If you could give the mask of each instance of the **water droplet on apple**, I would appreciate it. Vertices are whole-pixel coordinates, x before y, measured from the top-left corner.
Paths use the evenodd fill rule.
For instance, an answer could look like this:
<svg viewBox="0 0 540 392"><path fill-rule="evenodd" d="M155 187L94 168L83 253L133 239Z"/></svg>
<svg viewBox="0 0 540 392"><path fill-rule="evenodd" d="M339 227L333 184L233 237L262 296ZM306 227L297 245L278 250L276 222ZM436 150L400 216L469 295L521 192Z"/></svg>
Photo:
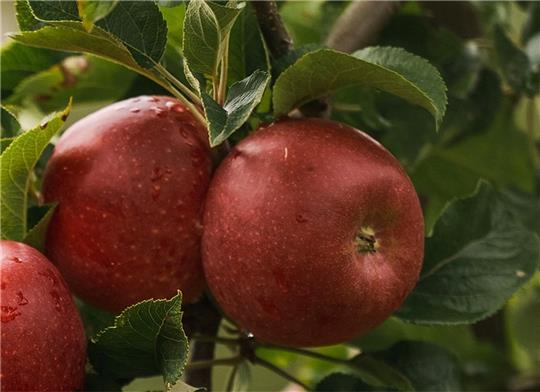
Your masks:
<svg viewBox="0 0 540 392"><path fill-rule="evenodd" d="M9 257L8 259L16 263L21 263L24 261L18 257L12 256L13 257Z"/></svg>
<svg viewBox="0 0 540 392"><path fill-rule="evenodd" d="M59 293L55 290L53 290L49 292L49 293L53 299L55 308L57 311L61 311L62 308L61 301Z"/></svg>
<svg viewBox="0 0 540 392"><path fill-rule="evenodd" d="M133 108L129 111L132 113L136 113L140 112L140 109L138 108Z"/></svg>
<svg viewBox="0 0 540 392"><path fill-rule="evenodd" d="M159 198L160 194L161 188L159 185L155 185L152 187L151 196L154 201L155 201Z"/></svg>
<svg viewBox="0 0 540 392"><path fill-rule="evenodd" d="M186 110L185 109L181 104L174 102L169 101L169 102L166 103L167 108L168 108L172 111L178 113L182 113Z"/></svg>
<svg viewBox="0 0 540 392"><path fill-rule="evenodd" d="M1 323L6 323L11 321L21 314L17 307L7 306L1 306L0 309L1 314L0 319Z"/></svg>
<svg viewBox="0 0 540 392"><path fill-rule="evenodd" d="M306 217L305 216L301 214L297 214L295 217L297 222L300 223L304 223L308 221Z"/></svg>
<svg viewBox="0 0 540 392"><path fill-rule="evenodd" d="M21 290L16 293L18 305L24 306L25 305L29 303L28 299L24 297L24 296Z"/></svg>

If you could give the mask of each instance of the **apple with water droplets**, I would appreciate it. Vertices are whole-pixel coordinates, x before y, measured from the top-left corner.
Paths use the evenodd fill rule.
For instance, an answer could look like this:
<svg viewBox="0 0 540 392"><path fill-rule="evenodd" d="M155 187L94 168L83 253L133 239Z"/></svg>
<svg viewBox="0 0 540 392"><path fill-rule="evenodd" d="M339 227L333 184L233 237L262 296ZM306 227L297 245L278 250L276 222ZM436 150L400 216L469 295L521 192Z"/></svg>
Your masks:
<svg viewBox="0 0 540 392"><path fill-rule="evenodd" d="M115 313L143 299L172 297L180 289L186 302L194 301L202 292L205 284L200 257L200 247L202 208L212 170L211 152L205 128L181 102L170 97L154 96L141 96L110 105L78 121L65 132L57 143L46 168L43 188L46 202L59 203L48 229L46 244L47 255L59 268L72 290L84 300L98 307Z"/></svg>
<svg viewBox="0 0 540 392"><path fill-rule="evenodd" d="M263 341L288 346L320 346L343 342L366 333L391 315L398 308L417 282L423 259L424 231L422 211L414 187L398 161L380 144L364 133L339 123L315 119L280 121L257 131L239 143L217 169L208 192L204 219L203 262L208 285L220 306L231 319Z"/></svg>
<svg viewBox="0 0 540 392"><path fill-rule="evenodd" d="M0 266L1 356L0 382L2 391L74 391L82 388L84 379L86 359L86 340L81 320L68 288L61 275L52 263L41 253L27 245L18 242L2 240L0 244Z"/></svg>

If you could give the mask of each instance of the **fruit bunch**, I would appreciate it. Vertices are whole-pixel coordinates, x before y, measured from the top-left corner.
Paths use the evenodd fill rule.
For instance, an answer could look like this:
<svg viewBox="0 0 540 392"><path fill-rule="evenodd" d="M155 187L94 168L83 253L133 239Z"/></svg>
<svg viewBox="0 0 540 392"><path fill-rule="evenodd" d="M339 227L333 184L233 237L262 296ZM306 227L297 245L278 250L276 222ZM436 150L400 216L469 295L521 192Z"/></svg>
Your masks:
<svg viewBox="0 0 540 392"><path fill-rule="evenodd" d="M86 354L83 328L69 290L87 303L114 313L147 298L167 298L182 290L184 302L195 302L206 289L228 318L261 341L288 346L318 346L342 342L366 333L396 310L416 283L423 260L423 217L413 185L395 158L370 136L343 124L319 119L282 120L261 127L231 149L221 163L209 145L205 128L181 102L165 96L144 96L112 104L75 123L61 136L45 169L43 188L45 202L58 203L46 236L46 258L34 249L19 243L2 240L2 390L73 390L82 386ZM29 360L38 362L44 355L53 362L36 377L28 378L24 370ZM22 338L32 340L32 346L18 345Z"/></svg>

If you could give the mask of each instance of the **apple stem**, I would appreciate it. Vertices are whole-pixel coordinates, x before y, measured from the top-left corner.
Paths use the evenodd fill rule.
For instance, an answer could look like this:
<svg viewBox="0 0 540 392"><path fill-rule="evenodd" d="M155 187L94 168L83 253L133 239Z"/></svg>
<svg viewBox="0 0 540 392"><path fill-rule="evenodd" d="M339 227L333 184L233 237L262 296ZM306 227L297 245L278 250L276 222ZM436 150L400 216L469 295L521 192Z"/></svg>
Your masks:
<svg viewBox="0 0 540 392"><path fill-rule="evenodd" d="M287 380L292 382L300 386L308 391L312 389L309 386L287 372L273 364L259 357L255 357L253 362L255 365L259 365L266 368L271 371Z"/></svg>

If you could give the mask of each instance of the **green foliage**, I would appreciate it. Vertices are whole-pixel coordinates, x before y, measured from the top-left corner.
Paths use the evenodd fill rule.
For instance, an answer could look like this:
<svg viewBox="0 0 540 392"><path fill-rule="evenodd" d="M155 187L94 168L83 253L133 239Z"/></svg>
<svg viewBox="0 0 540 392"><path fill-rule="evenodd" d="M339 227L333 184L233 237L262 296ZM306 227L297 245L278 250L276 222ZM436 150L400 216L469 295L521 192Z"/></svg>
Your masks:
<svg viewBox="0 0 540 392"><path fill-rule="evenodd" d="M323 48L327 35L350 1L290 1L277 4L296 47L280 59L268 53L251 3L234 2L183 1L16 1L15 8L20 31L2 48L1 214L2 238L20 240L42 250L48 223L56 207L29 202L29 194L38 193L46 154L41 154L64 123L71 106L28 132L29 114L59 110L72 97L76 109L84 112L84 104L111 101L139 94L172 94L193 104L190 109L207 125L211 146L238 141L263 121L272 121L313 100L330 96L331 117L366 131L388 148L408 170L423 204L427 234L424 267L418 285L395 316L365 336L343 345L317 350L341 358L340 366L311 358L299 361L295 355L277 350L259 350L267 360L293 370L294 375L321 391L378 390L473 390L502 389L528 375L537 376L539 364L539 302L538 277L526 283L539 267L540 187L533 150L538 147L538 116L532 108L526 118L518 110L524 95L532 101L540 90L540 6L534 2L514 4L501 2L471 4L473 30L482 31L481 39L463 39L461 13L440 16L422 2L403 3L380 32L375 46L347 54ZM132 306L117 317L77 302L90 342L92 369L88 369L85 390L121 390L131 379L161 374L169 391L196 391L180 380L189 353L182 325L181 295L168 300L148 300ZM480 328L468 326L497 312L506 327L505 341L485 341ZM233 390L247 390L251 366L246 359L237 366ZM346 363L352 346L364 351ZM433 132L433 117L439 132Z"/></svg>
<svg viewBox="0 0 540 392"><path fill-rule="evenodd" d="M43 206L34 206L28 209L28 223L27 227L30 227L30 229L24 238L23 242L43 252L45 249L46 232L51 219L56 208L56 205L45 205Z"/></svg>
<svg viewBox="0 0 540 392"><path fill-rule="evenodd" d="M184 23L183 40L183 51L184 57L192 73L199 73L206 74L212 77L216 75L218 66L225 50L225 41L230 32L235 21L241 11L241 8L223 6L201 0L194 0L189 3L187 10Z"/></svg>
<svg viewBox="0 0 540 392"><path fill-rule="evenodd" d="M83 25L87 31L91 31L95 23L100 20L107 16L114 8L118 4L118 0L101 1L97 0L77 0L78 12L82 20Z"/></svg>
<svg viewBox="0 0 540 392"><path fill-rule="evenodd" d="M34 166L52 137L58 132L65 122L71 110L71 102L63 112L51 114L38 126L22 134L12 141L10 145L0 154L0 183L1 193L0 218L2 229L2 239L21 241L26 237L27 229L28 188L31 174Z"/></svg>
<svg viewBox="0 0 540 392"><path fill-rule="evenodd" d="M211 146L217 146L223 142L236 130L246 122L254 108L258 105L262 97L270 77L268 73L257 69L253 74L242 80L233 84L230 88L226 101L222 107L217 103L207 94L203 92L203 99L209 130Z"/></svg>
<svg viewBox="0 0 540 392"><path fill-rule="evenodd" d="M486 184L482 183L473 197L454 202L447 207L435 226L434 235L426 240L424 265L418 284L397 313L401 318L418 323L443 324L471 323L487 317L499 309L513 293L529 279L539 265L540 255L540 242L538 236L524 228L505 207L496 192ZM474 215L475 219L471 221L467 218Z"/></svg>
<svg viewBox="0 0 540 392"><path fill-rule="evenodd" d="M15 137L21 131L21 127L18 121L15 116L7 107L1 106L1 137L2 139ZM4 149L2 147L2 152Z"/></svg>
<svg viewBox="0 0 540 392"><path fill-rule="evenodd" d="M188 355L188 343L182 327L181 294L179 293L169 300L147 300L127 308L115 319L114 325L106 328L97 334L92 340L89 346L89 356L93 367L98 373L122 379L162 374L166 383L171 385L176 383L182 374Z"/></svg>
<svg viewBox="0 0 540 392"><path fill-rule="evenodd" d="M433 115L437 123L441 121L446 105L445 85L436 69L424 60L397 48L386 48L379 47L362 50L352 55L326 49L322 49L305 55L281 74L275 84L273 92L273 102L276 115L285 114L295 107L299 106L309 101L326 95L341 88L357 85L375 88L392 93L412 103L423 107Z"/></svg>

